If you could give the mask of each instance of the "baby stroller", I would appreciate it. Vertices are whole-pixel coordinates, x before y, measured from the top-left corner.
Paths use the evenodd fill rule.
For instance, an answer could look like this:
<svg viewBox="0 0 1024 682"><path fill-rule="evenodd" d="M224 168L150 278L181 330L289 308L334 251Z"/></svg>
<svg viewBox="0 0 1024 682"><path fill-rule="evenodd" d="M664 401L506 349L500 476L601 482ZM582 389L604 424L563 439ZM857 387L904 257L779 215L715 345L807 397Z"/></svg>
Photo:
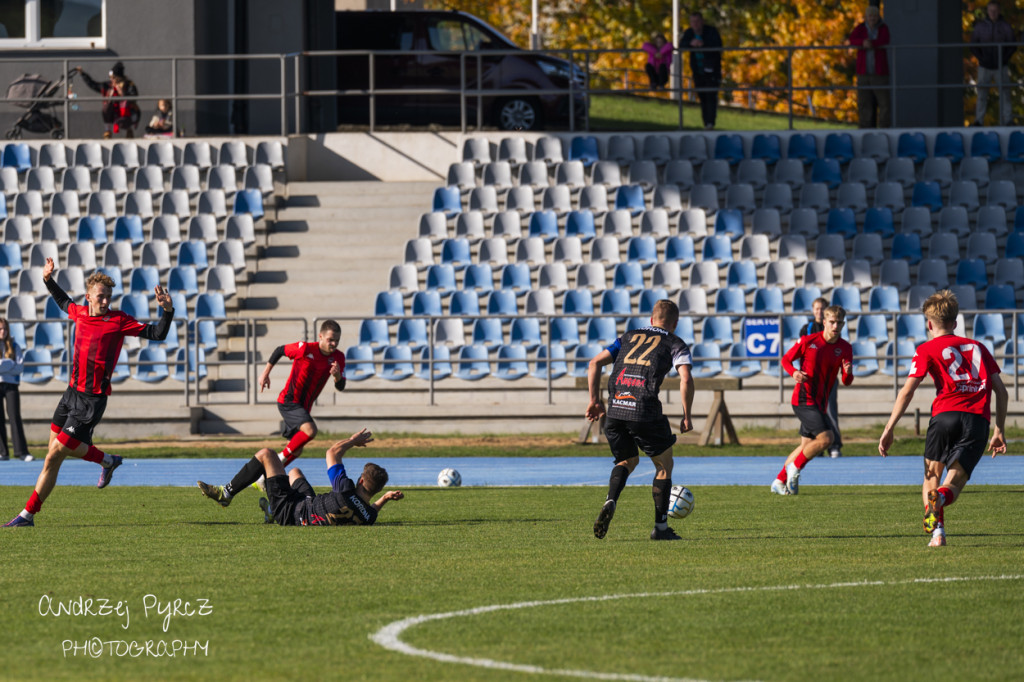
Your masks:
<svg viewBox="0 0 1024 682"><path fill-rule="evenodd" d="M65 91L70 88L73 77L76 72L73 70L54 81L48 81L38 74L24 74L8 85L7 100L16 106L27 109L6 133L6 139L19 139L24 131L43 134L48 133L56 140L64 137L64 124L56 114L56 109L60 102L56 101L45 101L49 99L66 97Z"/></svg>

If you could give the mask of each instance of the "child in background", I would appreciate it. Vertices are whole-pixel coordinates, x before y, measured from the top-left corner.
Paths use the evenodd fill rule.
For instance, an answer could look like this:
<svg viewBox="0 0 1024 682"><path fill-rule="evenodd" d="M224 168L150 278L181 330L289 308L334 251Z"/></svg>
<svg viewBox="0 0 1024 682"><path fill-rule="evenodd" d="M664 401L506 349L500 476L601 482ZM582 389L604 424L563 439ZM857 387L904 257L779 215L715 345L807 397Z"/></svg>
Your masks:
<svg viewBox="0 0 1024 682"><path fill-rule="evenodd" d="M157 106L158 111L151 119L146 128L147 135L173 135L174 128L173 119L173 113L170 100L160 99Z"/></svg>

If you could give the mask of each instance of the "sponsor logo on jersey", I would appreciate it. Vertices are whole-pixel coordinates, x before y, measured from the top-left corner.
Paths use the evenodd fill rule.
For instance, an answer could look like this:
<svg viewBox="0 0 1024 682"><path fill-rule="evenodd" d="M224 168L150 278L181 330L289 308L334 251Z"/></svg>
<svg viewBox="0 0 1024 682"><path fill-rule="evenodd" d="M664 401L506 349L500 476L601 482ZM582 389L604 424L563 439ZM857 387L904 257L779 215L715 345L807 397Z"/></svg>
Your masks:
<svg viewBox="0 0 1024 682"><path fill-rule="evenodd" d="M835 357L840 357L841 353L841 349L837 348L835 350L834 348L834 353Z"/></svg>
<svg viewBox="0 0 1024 682"><path fill-rule="evenodd" d="M810 349L815 349L815 351L818 347L815 343L811 342L809 346Z"/></svg>
<svg viewBox="0 0 1024 682"><path fill-rule="evenodd" d="M311 353L310 353L306 355L307 359L312 360L314 359L314 355Z"/></svg>
<svg viewBox="0 0 1024 682"><path fill-rule="evenodd" d="M626 370L624 368L616 378L616 386L637 387L644 387L646 383L645 377L638 375L634 375L626 374Z"/></svg>
<svg viewBox="0 0 1024 682"><path fill-rule="evenodd" d="M637 398L628 392L618 393L614 396L614 400L634 400Z"/></svg>

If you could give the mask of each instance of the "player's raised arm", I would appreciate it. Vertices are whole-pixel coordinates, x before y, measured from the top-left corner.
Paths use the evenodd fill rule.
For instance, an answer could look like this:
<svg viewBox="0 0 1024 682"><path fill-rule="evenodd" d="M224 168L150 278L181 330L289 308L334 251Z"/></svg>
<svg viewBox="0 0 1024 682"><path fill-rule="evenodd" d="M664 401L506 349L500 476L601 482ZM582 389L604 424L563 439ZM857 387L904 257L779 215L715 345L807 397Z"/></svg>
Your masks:
<svg viewBox="0 0 1024 682"><path fill-rule="evenodd" d="M347 438L337 441L326 451L326 459L328 467L341 463L345 453L350 449L354 447L364 447L369 443L374 441L372 432L365 428Z"/></svg>

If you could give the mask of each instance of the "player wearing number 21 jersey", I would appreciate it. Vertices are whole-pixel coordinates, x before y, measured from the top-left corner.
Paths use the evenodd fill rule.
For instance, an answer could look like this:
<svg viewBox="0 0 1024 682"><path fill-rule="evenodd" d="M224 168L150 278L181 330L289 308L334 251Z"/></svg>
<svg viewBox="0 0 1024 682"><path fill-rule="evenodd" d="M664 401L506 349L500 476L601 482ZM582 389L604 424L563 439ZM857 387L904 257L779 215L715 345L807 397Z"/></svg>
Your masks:
<svg viewBox="0 0 1024 682"><path fill-rule="evenodd" d="M655 508L655 527L651 534L651 540L676 540L681 539L667 524L667 513L672 484L672 447L676 439L665 416L658 396L664 378L674 367L679 373L683 417L680 429L683 433L692 430L691 411L694 389L691 377L691 353L685 342L670 331L677 327L679 312L675 303L666 299L657 302L653 308L650 326L629 331L592 359L588 368L588 386L591 399L585 414L588 420L596 421L606 414L601 396L600 379L603 366L611 364L612 368L608 383L609 403L604 429L615 463L610 478L608 496L594 524L594 535L600 540L606 534L620 494L628 478L638 463L640 450L650 457L656 469L652 490Z"/></svg>
<svg viewBox="0 0 1024 682"><path fill-rule="evenodd" d="M945 289L929 297L922 306L930 339L917 348L906 383L898 395L889 420L880 438L879 454L886 457L894 439L893 431L925 376L930 376L936 387L924 449L925 471L922 496L925 507L924 527L932 536L929 546L942 546L946 544L944 509L954 503L980 460L987 442L993 454L1006 452L1004 428L1008 396L999 374L1000 370L988 349L977 341L953 334L959 309L955 295ZM996 423L989 441L991 413L990 398L993 392L996 398ZM938 481L944 470L948 472L941 488Z"/></svg>

